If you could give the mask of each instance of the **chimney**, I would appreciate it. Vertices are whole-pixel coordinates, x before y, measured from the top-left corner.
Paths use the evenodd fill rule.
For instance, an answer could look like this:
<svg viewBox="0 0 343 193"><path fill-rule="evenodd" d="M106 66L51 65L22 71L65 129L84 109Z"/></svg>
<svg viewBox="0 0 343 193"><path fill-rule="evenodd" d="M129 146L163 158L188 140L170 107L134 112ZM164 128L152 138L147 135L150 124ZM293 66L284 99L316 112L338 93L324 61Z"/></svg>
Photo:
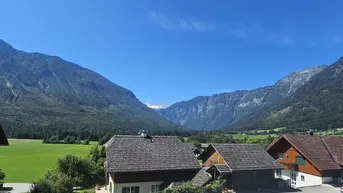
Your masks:
<svg viewBox="0 0 343 193"><path fill-rule="evenodd" d="M138 136L139 135L144 138L147 138L148 136L148 131L146 130L141 130L138 132Z"/></svg>
<svg viewBox="0 0 343 193"><path fill-rule="evenodd" d="M308 134L309 132L310 136L313 136L314 135L314 131L316 130L313 129L309 129Z"/></svg>

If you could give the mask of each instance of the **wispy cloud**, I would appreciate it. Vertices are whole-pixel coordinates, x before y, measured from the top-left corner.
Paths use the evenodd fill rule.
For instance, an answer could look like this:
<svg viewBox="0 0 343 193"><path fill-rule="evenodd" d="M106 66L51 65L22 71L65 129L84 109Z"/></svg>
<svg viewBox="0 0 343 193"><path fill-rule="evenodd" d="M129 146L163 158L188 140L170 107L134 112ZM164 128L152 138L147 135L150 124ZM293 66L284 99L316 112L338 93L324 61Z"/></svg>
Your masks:
<svg viewBox="0 0 343 193"><path fill-rule="evenodd" d="M178 31L183 32L191 31L196 32L207 32L216 30L216 25L213 23L204 22L199 20L194 19L182 18L170 18L163 14L158 13L154 12L149 12L149 16L152 21L162 28L165 29Z"/></svg>
<svg viewBox="0 0 343 193"><path fill-rule="evenodd" d="M237 38L251 39L259 41L269 41L275 43L277 43L283 45L291 45L295 42L294 41L293 37L289 35L281 33L278 33L272 30L267 28L260 24L252 24L248 25L244 24L241 24L234 27L229 27L228 33L229 31L229 33Z"/></svg>

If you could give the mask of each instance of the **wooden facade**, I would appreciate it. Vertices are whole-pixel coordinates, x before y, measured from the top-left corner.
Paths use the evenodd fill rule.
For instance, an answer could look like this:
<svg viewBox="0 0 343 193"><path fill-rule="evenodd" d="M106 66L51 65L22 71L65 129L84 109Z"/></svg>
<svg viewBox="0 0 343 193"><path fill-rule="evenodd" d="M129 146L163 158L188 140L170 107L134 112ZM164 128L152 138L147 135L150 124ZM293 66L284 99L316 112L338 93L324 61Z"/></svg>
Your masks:
<svg viewBox="0 0 343 193"><path fill-rule="evenodd" d="M308 160L302 155L289 143L284 139L281 140L283 141L281 141L275 145L268 151L270 154L274 159L278 159L279 157L278 153L282 153L283 155L282 159L279 159L278 162L282 165L285 170L291 170L313 175L321 177L322 175L320 171ZM296 157L298 156L302 156L305 160L305 164L297 164L296 161Z"/></svg>
<svg viewBox="0 0 343 193"><path fill-rule="evenodd" d="M268 153L262 148L257 150L259 154L257 156L256 151L252 150L255 146L251 146L244 144L227 144L229 145L222 144L220 145L216 144L216 146L210 145L199 157L203 162L203 167L210 167L206 170L213 176L213 179L225 179L224 188L232 190L249 190L259 188L277 188L277 183L274 176L274 169L282 169ZM250 162L255 162L255 160L261 160L259 155L268 156L267 162L273 163L272 164L271 168L262 167L264 163L254 166L257 168L248 168L249 164L246 168L242 167L237 168L238 165L242 163L243 160L239 159L235 159L235 154L238 157L243 157L252 161Z"/></svg>
<svg viewBox="0 0 343 193"><path fill-rule="evenodd" d="M223 159L219 154L219 153L213 150L213 152L212 150L210 154L209 152L209 156L205 157L203 160L203 165L206 167L210 167L215 164L224 164L224 160Z"/></svg>

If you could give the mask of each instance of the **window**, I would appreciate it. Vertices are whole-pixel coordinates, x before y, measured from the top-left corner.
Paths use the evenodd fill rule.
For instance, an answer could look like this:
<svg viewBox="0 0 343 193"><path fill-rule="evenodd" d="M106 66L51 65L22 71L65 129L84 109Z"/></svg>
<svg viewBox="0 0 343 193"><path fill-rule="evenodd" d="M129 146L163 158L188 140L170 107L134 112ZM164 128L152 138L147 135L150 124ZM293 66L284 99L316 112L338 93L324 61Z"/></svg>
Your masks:
<svg viewBox="0 0 343 193"><path fill-rule="evenodd" d="M305 176L301 175L301 181L305 181Z"/></svg>
<svg viewBox="0 0 343 193"><path fill-rule="evenodd" d="M151 193L156 193L160 192L160 186L158 185L152 185L151 188Z"/></svg>
<svg viewBox="0 0 343 193"><path fill-rule="evenodd" d="M122 193L139 193L139 187L138 186L136 187L123 187L122 189Z"/></svg>
<svg viewBox="0 0 343 193"><path fill-rule="evenodd" d="M283 153L278 153L278 159L282 161L283 159Z"/></svg>
<svg viewBox="0 0 343 193"><path fill-rule="evenodd" d="M281 177L281 170L276 170L276 175L277 177Z"/></svg>
<svg viewBox="0 0 343 193"><path fill-rule="evenodd" d="M296 185L297 173L293 172L291 172L291 185Z"/></svg>
<svg viewBox="0 0 343 193"><path fill-rule="evenodd" d="M296 163L301 165L305 165L305 159L301 156L296 156Z"/></svg>

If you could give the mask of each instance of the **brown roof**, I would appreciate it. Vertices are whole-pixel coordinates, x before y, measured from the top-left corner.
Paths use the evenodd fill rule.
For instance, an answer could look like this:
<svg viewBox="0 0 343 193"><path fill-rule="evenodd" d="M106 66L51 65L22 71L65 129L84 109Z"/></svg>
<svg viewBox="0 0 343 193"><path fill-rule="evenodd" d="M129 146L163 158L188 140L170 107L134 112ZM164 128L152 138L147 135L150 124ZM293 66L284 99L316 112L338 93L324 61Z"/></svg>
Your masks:
<svg viewBox="0 0 343 193"><path fill-rule="evenodd" d="M262 147L258 145L252 144L212 144L207 148L214 148L220 155L224 160L226 166L225 168L220 165L216 165L216 167L220 167L219 170L228 171L235 171L258 170L273 170L282 168ZM208 151L204 151L205 153Z"/></svg>
<svg viewBox="0 0 343 193"><path fill-rule="evenodd" d="M341 138L337 137L333 137L329 136L331 137L326 137L322 138L322 140L331 154L335 162L341 166L343 166L343 141Z"/></svg>
<svg viewBox="0 0 343 193"><path fill-rule="evenodd" d="M108 172L127 172L150 171L173 170L189 170L196 169L200 170L201 167L198 162L191 149L177 137L165 136L153 136L152 140L138 136L114 136L106 145L106 154L107 168Z"/></svg>
<svg viewBox="0 0 343 193"><path fill-rule="evenodd" d="M302 136L286 135L282 135L279 139L274 141L268 146L267 151L268 151L277 143L282 139L286 140L303 156L310 162L319 170L323 171L324 170L333 170L342 169L341 164L342 166L343 160L343 140L338 137L332 136L328 137L310 136Z"/></svg>

